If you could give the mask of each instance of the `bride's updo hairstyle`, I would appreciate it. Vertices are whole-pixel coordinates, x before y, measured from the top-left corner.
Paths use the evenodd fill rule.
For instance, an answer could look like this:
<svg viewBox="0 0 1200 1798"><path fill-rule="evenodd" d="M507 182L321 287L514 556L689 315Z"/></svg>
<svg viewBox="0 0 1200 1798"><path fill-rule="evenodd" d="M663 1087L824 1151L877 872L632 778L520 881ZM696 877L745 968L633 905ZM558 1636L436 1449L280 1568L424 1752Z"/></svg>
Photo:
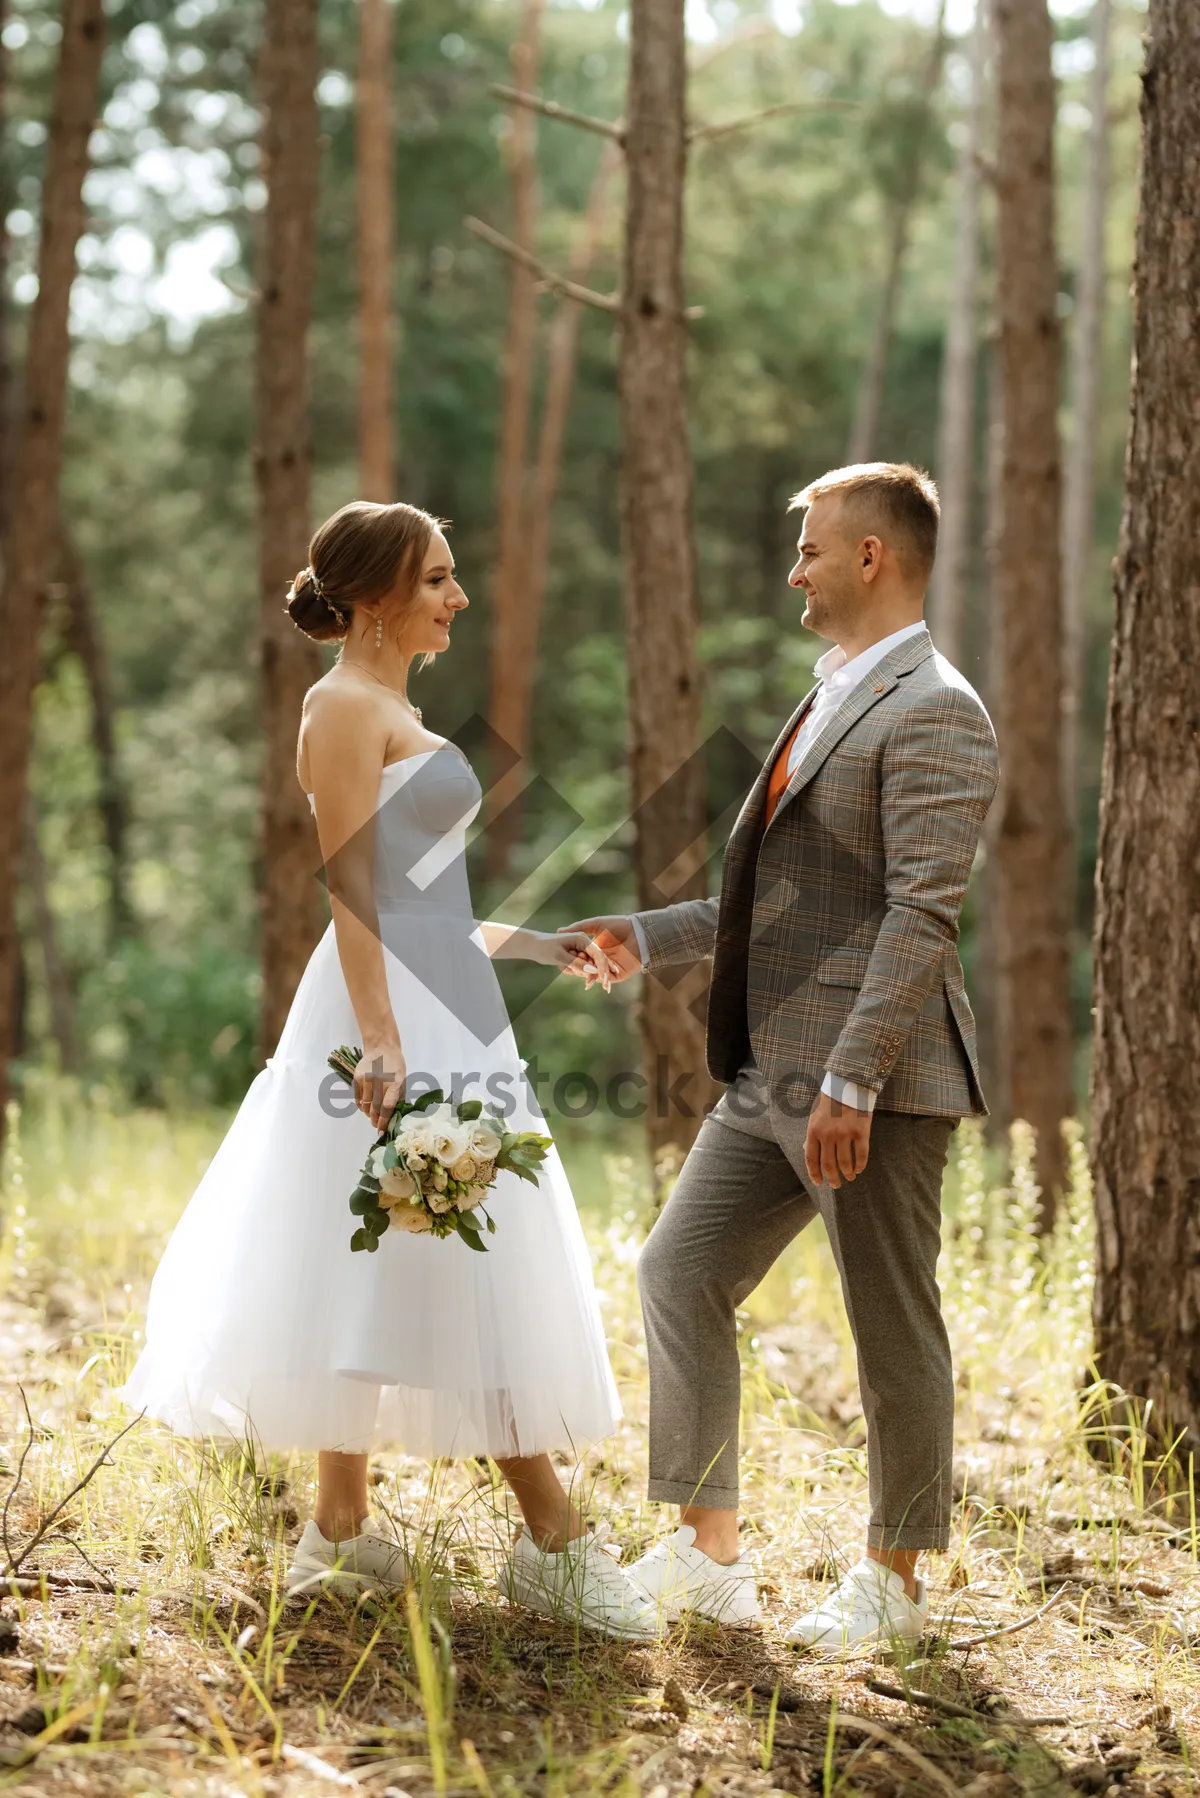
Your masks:
<svg viewBox="0 0 1200 1798"><path fill-rule="evenodd" d="M391 592L399 579L410 592L415 591L434 530L441 528L441 522L418 508L402 503L387 505L355 500L341 508L320 527L310 541L308 565L294 577L285 608L297 628L318 642L339 641L347 636L356 605L374 602Z"/></svg>

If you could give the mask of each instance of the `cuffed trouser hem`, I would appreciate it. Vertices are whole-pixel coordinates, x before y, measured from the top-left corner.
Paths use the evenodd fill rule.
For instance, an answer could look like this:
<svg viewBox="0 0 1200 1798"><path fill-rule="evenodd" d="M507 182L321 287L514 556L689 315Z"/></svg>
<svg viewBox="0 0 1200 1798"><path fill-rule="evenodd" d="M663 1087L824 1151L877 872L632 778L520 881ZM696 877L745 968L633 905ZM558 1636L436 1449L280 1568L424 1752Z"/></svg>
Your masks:
<svg viewBox="0 0 1200 1798"><path fill-rule="evenodd" d="M657 1480L652 1478L648 1481L647 1494L649 1500L685 1506L692 1505L725 1510L736 1510L738 1505L738 1491L737 1487L719 1486L704 1482Z"/></svg>
<svg viewBox="0 0 1200 1798"><path fill-rule="evenodd" d="M899 1525L892 1528L872 1523L867 1530L867 1545L874 1549L911 1551L926 1550L946 1550L950 1543L950 1527Z"/></svg>

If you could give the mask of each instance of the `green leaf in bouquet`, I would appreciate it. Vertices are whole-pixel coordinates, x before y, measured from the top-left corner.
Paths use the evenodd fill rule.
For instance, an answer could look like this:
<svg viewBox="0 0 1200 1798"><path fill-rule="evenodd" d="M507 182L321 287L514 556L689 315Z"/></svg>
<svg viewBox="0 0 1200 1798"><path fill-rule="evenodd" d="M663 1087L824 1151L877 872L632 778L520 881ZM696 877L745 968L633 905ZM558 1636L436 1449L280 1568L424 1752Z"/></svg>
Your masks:
<svg viewBox="0 0 1200 1798"><path fill-rule="evenodd" d="M358 1187L377 1192L380 1188L380 1182L378 1177L364 1170L359 1179Z"/></svg>
<svg viewBox="0 0 1200 1798"><path fill-rule="evenodd" d="M390 1217L388 1211L382 1208L378 1208L364 1214L364 1226L378 1237L384 1233L390 1226Z"/></svg>
<svg viewBox="0 0 1200 1798"><path fill-rule="evenodd" d="M352 1215L364 1217L378 1208L378 1189L372 1190L361 1185L350 1195L349 1206Z"/></svg>
<svg viewBox="0 0 1200 1798"><path fill-rule="evenodd" d="M489 1234L496 1234L496 1226L490 1215L485 1214L487 1230Z"/></svg>
<svg viewBox="0 0 1200 1798"><path fill-rule="evenodd" d="M389 1171L395 1168L399 1163L400 1155L393 1143L389 1143L382 1153L382 1162L385 1169Z"/></svg>
<svg viewBox="0 0 1200 1798"><path fill-rule="evenodd" d="M413 1110L423 1111L436 1104L444 1103L444 1096L441 1088L436 1088L414 1101Z"/></svg>
<svg viewBox="0 0 1200 1798"><path fill-rule="evenodd" d="M480 1099L462 1101L457 1108L460 1120L471 1121L478 1119L482 1112L484 1102Z"/></svg>
<svg viewBox="0 0 1200 1798"><path fill-rule="evenodd" d="M479 1232L468 1227L462 1214L455 1212L454 1217L454 1224L457 1234L469 1247L478 1252L488 1252L480 1237Z"/></svg>
<svg viewBox="0 0 1200 1798"><path fill-rule="evenodd" d="M469 1210L458 1214L463 1226L476 1234L480 1234L481 1226L473 1211Z"/></svg>
<svg viewBox="0 0 1200 1798"><path fill-rule="evenodd" d="M360 1227L353 1232L350 1242L351 1252L360 1252L374 1246L374 1240L369 1232L364 1228Z"/></svg>

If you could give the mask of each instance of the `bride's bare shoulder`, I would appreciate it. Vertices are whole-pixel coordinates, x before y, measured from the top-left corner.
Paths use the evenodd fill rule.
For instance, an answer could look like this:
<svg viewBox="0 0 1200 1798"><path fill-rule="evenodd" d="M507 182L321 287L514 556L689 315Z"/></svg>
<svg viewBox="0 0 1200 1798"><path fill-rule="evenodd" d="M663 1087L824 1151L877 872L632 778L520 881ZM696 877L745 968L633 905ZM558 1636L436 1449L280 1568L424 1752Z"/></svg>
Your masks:
<svg viewBox="0 0 1200 1798"><path fill-rule="evenodd" d="M303 786L309 791L313 757L327 755L341 759L350 755L372 757L377 752L379 762L384 759L388 730L383 710L370 692L363 690L363 684L340 677L335 667L308 690L303 702L297 749L297 771Z"/></svg>

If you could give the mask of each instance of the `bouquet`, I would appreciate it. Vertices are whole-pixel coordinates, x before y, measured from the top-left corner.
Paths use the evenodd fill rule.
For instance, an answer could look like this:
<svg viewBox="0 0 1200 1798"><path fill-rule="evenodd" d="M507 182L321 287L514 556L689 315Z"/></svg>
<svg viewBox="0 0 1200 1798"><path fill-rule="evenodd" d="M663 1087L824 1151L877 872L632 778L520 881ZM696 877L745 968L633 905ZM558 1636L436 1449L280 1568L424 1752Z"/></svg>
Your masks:
<svg viewBox="0 0 1200 1798"><path fill-rule="evenodd" d="M495 1114L484 1114L482 1100L466 1100L454 1106L436 1088L413 1102L400 1101L370 1152L348 1206L359 1222L349 1241L352 1251L375 1251L384 1232L390 1228L445 1237L456 1233L472 1250L487 1252L482 1232L495 1233L495 1223L482 1206L501 1169L537 1185L539 1170L553 1139L533 1132L509 1133ZM342 1045L328 1056L329 1066L350 1085L363 1051Z"/></svg>

